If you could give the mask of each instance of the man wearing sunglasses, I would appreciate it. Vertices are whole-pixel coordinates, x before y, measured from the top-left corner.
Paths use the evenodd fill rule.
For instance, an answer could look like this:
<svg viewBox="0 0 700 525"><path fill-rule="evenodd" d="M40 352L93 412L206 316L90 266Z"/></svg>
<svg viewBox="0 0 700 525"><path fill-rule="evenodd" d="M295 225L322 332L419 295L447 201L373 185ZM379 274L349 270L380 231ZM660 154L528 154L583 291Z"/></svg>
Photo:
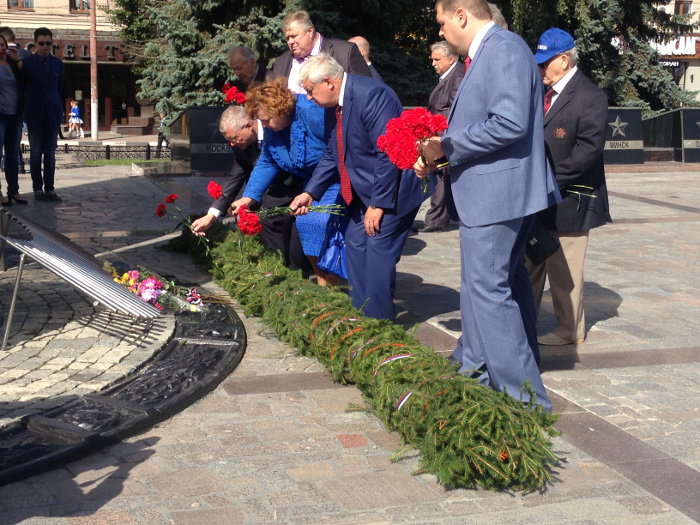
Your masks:
<svg viewBox="0 0 700 525"><path fill-rule="evenodd" d="M45 202L61 202L61 198L54 191L55 159L58 132L63 119L63 106L61 93L63 84L64 68L62 61L52 55L53 43L52 31L42 26L34 31L34 41L38 52L24 59L25 65L33 79L27 84L25 95L24 121L27 125L30 148L30 168L35 200ZM43 157L43 177L42 174L42 155Z"/></svg>

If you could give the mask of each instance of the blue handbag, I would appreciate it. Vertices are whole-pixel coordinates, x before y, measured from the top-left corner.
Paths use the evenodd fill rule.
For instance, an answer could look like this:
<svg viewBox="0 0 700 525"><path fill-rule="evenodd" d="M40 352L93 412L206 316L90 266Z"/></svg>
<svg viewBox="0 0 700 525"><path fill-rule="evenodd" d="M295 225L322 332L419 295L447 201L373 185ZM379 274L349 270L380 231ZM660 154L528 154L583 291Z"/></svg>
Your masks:
<svg viewBox="0 0 700 525"><path fill-rule="evenodd" d="M346 249L343 224L338 220L333 220L328 224L329 232L325 249L322 249L317 265L320 270L324 272L329 273L347 280Z"/></svg>

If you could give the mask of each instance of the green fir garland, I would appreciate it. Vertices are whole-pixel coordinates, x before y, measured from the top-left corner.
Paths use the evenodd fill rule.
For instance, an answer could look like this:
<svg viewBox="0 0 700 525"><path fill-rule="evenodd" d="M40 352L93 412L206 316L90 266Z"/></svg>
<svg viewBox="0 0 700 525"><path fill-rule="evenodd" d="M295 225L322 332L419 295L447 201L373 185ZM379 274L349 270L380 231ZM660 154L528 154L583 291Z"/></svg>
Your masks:
<svg viewBox="0 0 700 525"><path fill-rule="evenodd" d="M207 254L214 278L238 300L247 315L258 316L271 327L280 339L294 346L304 355L314 356L329 369L336 381L354 384L361 389L373 410L385 422L387 429L399 432L406 444L419 450L421 457L420 469L435 474L443 484L454 488L479 486L496 490L510 488L535 490L551 480L551 469L558 459L553 453L550 438L558 434L553 427L558 418L531 403L526 406L509 395L483 387L475 380L456 373L446 360L405 332L402 328L387 321L367 318L352 306L347 294L338 289L321 287L284 267L278 254L263 247L256 239L232 232ZM202 260L204 255L190 233L185 232L179 243ZM213 238L221 239L220 231Z"/></svg>

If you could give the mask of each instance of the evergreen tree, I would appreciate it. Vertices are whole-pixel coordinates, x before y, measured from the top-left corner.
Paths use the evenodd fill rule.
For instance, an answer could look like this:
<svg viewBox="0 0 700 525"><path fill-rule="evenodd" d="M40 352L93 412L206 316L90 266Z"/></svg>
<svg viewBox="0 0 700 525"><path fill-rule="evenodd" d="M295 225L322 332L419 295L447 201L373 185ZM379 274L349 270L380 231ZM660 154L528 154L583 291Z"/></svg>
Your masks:
<svg viewBox="0 0 700 525"><path fill-rule="evenodd" d="M534 50L539 36L549 27L558 27L572 33L579 50L581 67L607 94L611 106L642 107L646 113L675 108L684 105L696 105L694 94L681 89L674 80L670 72L659 63L660 55L651 47L650 42L664 42L692 33L693 27L686 17L666 13L659 7L670 4L668 0L638 0L632 1L616 0L510 0L503 10L512 21L511 29L522 35Z"/></svg>

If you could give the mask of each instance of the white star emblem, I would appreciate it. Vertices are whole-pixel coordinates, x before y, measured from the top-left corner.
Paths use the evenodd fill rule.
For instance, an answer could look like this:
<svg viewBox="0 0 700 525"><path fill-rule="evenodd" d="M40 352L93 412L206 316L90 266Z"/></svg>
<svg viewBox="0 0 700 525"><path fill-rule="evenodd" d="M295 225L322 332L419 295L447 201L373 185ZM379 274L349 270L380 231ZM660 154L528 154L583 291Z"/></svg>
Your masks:
<svg viewBox="0 0 700 525"><path fill-rule="evenodd" d="M625 132L626 127L629 123L621 121L618 114L615 121L607 124L613 129L612 138L619 134L623 137L626 137Z"/></svg>

